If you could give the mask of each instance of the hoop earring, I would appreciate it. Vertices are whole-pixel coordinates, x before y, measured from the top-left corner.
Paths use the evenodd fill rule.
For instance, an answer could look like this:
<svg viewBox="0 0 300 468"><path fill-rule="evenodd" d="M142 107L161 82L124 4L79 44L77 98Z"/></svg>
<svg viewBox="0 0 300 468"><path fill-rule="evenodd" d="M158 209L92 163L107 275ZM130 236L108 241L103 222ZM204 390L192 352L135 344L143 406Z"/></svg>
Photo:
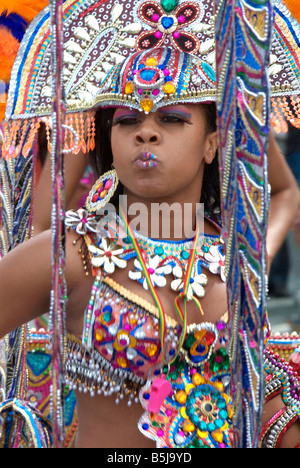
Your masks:
<svg viewBox="0 0 300 468"><path fill-rule="evenodd" d="M97 211L107 204L114 194L117 188L119 181L115 168L103 174L96 182L91 189L87 198L86 203L86 207L88 211L95 212Z"/></svg>

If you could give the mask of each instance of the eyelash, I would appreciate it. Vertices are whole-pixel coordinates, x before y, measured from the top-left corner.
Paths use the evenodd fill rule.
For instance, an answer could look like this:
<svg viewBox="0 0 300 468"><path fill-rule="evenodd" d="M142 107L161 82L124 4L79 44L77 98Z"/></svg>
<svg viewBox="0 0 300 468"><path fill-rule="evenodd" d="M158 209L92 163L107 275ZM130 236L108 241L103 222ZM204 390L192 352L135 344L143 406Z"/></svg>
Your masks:
<svg viewBox="0 0 300 468"><path fill-rule="evenodd" d="M169 115L165 115L161 117L161 121L165 123L182 123L191 124L190 120L187 116L186 118L175 114L171 114ZM113 121L112 125L115 126L119 124L122 125L135 125L141 122L141 121L136 118L132 117L120 117Z"/></svg>

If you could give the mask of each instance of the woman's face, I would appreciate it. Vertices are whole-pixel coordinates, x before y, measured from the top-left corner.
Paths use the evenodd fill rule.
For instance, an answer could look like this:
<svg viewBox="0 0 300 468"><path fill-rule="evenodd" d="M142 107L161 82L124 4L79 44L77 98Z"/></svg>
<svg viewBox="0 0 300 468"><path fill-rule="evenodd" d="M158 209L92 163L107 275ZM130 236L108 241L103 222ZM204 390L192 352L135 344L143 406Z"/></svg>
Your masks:
<svg viewBox="0 0 300 468"><path fill-rule="evenodd" d="M114 166L127 194L140 199L148 200L181 201L200 200L204 163L211 163L217 148L217 132L208 133L206 126L206 118L203 105L191 105L181 104L163 107L154 113L147 114L124 108L117 108L114 115L112 129L111 142Z"/></svg>

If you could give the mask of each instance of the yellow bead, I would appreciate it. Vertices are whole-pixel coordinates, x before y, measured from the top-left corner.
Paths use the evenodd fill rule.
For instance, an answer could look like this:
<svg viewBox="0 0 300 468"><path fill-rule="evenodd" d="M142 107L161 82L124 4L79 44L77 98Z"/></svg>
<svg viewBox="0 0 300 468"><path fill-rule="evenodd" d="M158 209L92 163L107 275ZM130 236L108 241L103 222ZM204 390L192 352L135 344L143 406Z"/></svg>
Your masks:
<svg viewBox="0 0 300 468"><path fill-rule="evenodd" d="M103 340L103 336L100 330L97 330L95 334L95 337L98 342L101 342Z"/></svg>
<svg viewBox="0 0 300 468"><path fill-rule="evenodd" d="M134 85L132 81L128 81L126 84L125 89L125 94L129 95L133 94L134 90Z"/></svg>
<svg viewBox="0 0 300 468"><path fill-rule="evenodd" d="M223 393L224 391L224 387L222 383L223 382L217 382L219 381L215 382L214 381L213 386L218 390L219 390L220 393Z"/></svg>
<svg viewBox="0 0 300 468"><path fill-rule="evenodd" d="M188 417L186 413L186 409L187 408L183 407L180 409L180 413L183 418L184 419L188 419Z"/></svg>
<svg viewBox="0 0 300 468"><path fill-rule="evenodd" d="M122 368L126 368L127 366L127 361L123 358L118 358L117 360L118 366Z"/></svg>
<svg viewBox="0 0 300 468"><path fill-rule="evenodd" d="M221 443L223 442L223 432L219 430L216 430L212 432L211 435L216 442Z"/></svg>
<svg viewBox="0 0 300 468"><path fill-rule="evenodd" d="M148 58L145 62L146 67L157 67L158 63L156 59L153 57L149 57L151 58Z"/></svg>
<svg viewBox="0 0 300 468"><path fill-rule="evenodd" d="M192 384L187 384L185 387L185 391L187 395L191 392L190 391L194 388L194 385Z"/></svg>
<svg viewBox="0 0 300 468"><path fill-rule="evenodd" d="M175 83L169 82L167 82L163 87L163 91L167 94L175 94L176 92L176 88L174 84Z"/></svg>
<svg viewBox="0 0 300 468"><path fill-rule="evenodd" d="M201 439L206 439L208 436L208 432L206 432L200 431L198 428L197 433L198 437Z"/></svg>
<svg viewBox="0 0 300 468"><path fill-rule="evenodd" d="M151 99L147 97L142 99L141 98L140 104L145 113L149 113L153 107L154 104L152 99Z"/></svg>
<svg viewBox="0 0 300 468"><path fill-rule="evenodd" d="M196 373L192 376L192 380L193 384L197 386L201 385L205 383L205 379L198 373Z"/></svg>
<svg viewBox="0 0 300 468"><path fill-rule="evenodd" d="M176 392L175 397L176 401L181 404L183 405L185 404L187 399L187 395L185 391L184 390L180 390Z"/></svg>
<svg viewBox="0 0 300 468"><path fill-rule="evenodd" d="M187 419L183 421L183 431L186 432L193 432L195 429L195 425L188 419Z"/></svg>
<svg viewBox="0 0 300 468"><path fill-rule="evenodd" d="M106 198L104 197L107 195L108 191L107 190L103 190L100 194L100 199Z"/></svg>
<svg viewBox="0 0 300 468"><path fill-rule="evenodd" d="M152 344L147 347L147 353L149 357L152 357L156 355L158 347L154 344Z"/></svg>

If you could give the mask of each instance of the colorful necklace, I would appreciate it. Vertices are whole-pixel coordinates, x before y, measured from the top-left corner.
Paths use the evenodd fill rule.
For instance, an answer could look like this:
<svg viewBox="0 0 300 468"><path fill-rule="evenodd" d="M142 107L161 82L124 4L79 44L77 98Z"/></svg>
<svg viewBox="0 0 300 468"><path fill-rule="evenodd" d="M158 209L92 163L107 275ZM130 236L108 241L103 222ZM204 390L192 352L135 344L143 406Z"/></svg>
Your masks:
<svg viewBox="0 0 300 468"><path fill-rule="evenodd" d="M200 233L198 225L197 226L196 233L193 242L192 247L187 266L186 273L184 280L183 289L178 295L175 300L175 309L179 318L183 324L183 329L179 345L177 352L170 361L166 361L165 356L164 348L166 329L166 317L162 303L153 283L149 269L146 264L143 253L125 213L121 210L120 212L125 224L138 259L142 267L147 283L148 287L152 294L160 315L160 321L162 356L163 362L169 366L175 361L181 349L185 339L187 331L187 316L186 307L188 299L188 289L190 284L191 276L193 269L196 252L196 245L197 247ZM193 296L193 299L197 305L202 315L204 313L199 300ZM184 299L184 310L182 310L179 300Z"/></svg>

